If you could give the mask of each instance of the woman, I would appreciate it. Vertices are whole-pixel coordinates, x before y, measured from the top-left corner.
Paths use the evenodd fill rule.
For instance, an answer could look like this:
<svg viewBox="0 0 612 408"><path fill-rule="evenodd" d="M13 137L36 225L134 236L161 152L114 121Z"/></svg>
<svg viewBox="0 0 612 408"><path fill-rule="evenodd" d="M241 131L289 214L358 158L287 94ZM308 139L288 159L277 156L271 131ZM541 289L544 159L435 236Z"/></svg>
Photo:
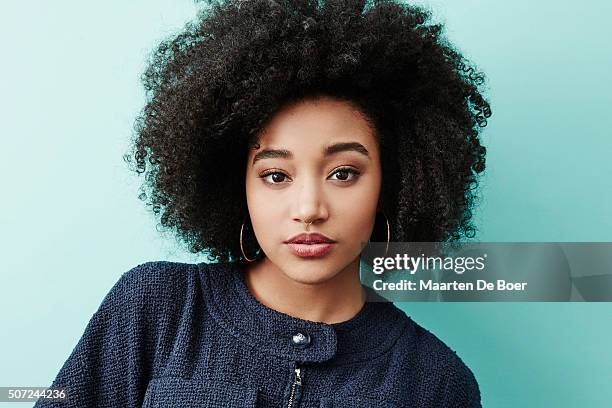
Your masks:
<svg viewBox="0 0 612 408"><path fill-rule="evenodd" d="M359 282L360 251L366 241L450 241L475 234L470 219L477 173L483 172L485 151L478 138L491 111L479 90L484 76L472 68L441 35L442 26L428 23L430 15L422 9L395 2L272 0L229 1L213 5L176 37L160 44L143 78L149 99L138 121L133 149L126 157L135 161L135 170L146 175L141 196L161 218L161 225L175 231L194 252L207 252L211 263L149 262L127 271L106 297L52 385L67 388L65 402L39 401L38 406L196 407L480 407L480 389L472 372L451 349L392 304L382 302Z"/></svg>

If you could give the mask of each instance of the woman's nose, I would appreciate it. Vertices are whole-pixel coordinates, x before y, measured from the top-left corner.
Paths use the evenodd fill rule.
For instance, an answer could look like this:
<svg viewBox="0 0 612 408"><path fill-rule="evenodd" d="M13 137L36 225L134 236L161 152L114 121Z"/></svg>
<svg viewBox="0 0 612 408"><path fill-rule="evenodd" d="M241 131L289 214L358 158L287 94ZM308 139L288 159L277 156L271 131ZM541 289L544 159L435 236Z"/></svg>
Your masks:
<svg viewBox="0 0 612 408"><path fill-rule="evenodd" d="M328 215L325 193L321 185L317 182L313 180L305 181L298 185L295 192L294 203L294 212L293 219L300 222L315 222L327 219Z"/></svg>

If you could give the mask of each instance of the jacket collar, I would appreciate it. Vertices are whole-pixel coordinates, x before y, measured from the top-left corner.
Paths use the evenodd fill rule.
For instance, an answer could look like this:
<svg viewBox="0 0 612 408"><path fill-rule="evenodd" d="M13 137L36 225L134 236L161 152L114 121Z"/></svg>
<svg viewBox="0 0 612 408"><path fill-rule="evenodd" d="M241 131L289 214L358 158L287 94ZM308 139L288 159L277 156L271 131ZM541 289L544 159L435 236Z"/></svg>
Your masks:
<svg viewBox="0 0 612 408"><path fill-rule="evenodd" d="M402 333L412 328L411 321L405 314L391 303L378 302L374 292L367 287L368 300L356 316L345 322L330 324L299 319L267 307L254 298L247 287L240 264L233 262L213 264L202 263L198 265L205 292L204 296L210 313L217 322L239 340L252 346L259 351L289 360L306 363L317 363L329 361L334 364L341 364L372 359L390 349ZM306 346L296 346L292 341L293 336L299 333L309 336L311 342Z"/></svg>

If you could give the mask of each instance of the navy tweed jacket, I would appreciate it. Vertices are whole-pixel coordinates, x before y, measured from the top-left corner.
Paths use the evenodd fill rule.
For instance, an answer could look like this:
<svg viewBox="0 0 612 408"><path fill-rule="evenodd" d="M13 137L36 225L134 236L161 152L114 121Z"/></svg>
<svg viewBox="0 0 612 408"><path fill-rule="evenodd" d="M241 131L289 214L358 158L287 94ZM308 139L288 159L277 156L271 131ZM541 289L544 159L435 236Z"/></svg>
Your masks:
<svg viewBox="0 0 612 408"><path fill-rule="evenodd" d="M435 407L481 407L479 387L472 372L453 351L431 333L417 324L392 303L368 301L356 316L345 322L334 324L306 321L275 311L257 301L248 290L240 267L236 263L198 264L158 261L145 263L125 272L107 295L87 326L83 335L53 382L52 387L65 387L67 395L63 402L39 399L34 407L192 407L289 408L362 407L366 408Z"/></svg>

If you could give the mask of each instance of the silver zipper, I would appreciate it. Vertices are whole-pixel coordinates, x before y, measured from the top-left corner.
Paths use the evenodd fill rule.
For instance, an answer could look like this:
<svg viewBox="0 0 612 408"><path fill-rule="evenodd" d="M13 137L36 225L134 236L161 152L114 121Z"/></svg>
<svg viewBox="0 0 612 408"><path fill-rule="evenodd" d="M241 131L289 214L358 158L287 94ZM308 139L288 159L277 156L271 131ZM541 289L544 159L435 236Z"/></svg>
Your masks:
<svg viewBox="0 0 612 408"><path fill-rule="evenodd" d="M291 390L288 403L287 408L292 408L294 400L297 387L302 385L301 372L301 368L297 367L296 366L294 370L295 372L295 377L291 387Z"/></svg>

